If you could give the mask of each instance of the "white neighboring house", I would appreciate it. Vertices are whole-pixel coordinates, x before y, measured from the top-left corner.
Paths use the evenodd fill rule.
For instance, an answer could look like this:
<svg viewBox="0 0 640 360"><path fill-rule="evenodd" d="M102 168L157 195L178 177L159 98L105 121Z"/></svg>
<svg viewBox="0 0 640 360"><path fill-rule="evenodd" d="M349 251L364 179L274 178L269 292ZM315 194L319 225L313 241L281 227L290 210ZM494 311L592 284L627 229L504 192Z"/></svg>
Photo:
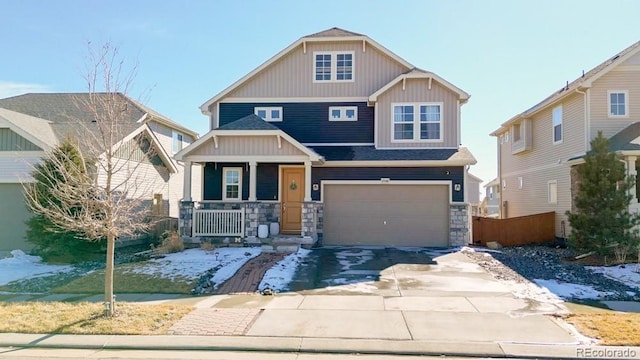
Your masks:
<svg viewBox="0 0 640 360"><path fill-rule="evenodd" d="M26 229L24 222L31 216L25 206L22 183L32 181L30 174L32 165L38 163L48 150L53 148L66 137L83 136L79 133L85 129L75 119L84 119L92 123L90 112L84 111L79 106L83 97L87 97L88 93L45 93L21 95L0 100L0 200L0 230L0 255L14 249L30 250L31 246L25 239ZM173 155L197 139L197 133L188 129L145 106L119 93L126 105L123 111L126 119L122 151L127 151L126 160L136 163L136 181L143 182L149 190L149 199L153 207L154 215L178 218L178 204L183 195L184 168L182 163L173 159ZM153 146L152 154L146 153L136 140L143 136ZM200 198L200 182L193 182L191 191L192 197ZM200 176L200 168L195 166L193 176ZM108 94L92 94L100 97Z"/></svg>
<svg viewBox="0 0 640 360"><path fill-rule="evenodd" d="M499 218L500 196L500 189L499 182L497 178L495 178L484 186L485 190L485 196L482 202L481 208L481 212L483 216L490 217Z"/></svg>

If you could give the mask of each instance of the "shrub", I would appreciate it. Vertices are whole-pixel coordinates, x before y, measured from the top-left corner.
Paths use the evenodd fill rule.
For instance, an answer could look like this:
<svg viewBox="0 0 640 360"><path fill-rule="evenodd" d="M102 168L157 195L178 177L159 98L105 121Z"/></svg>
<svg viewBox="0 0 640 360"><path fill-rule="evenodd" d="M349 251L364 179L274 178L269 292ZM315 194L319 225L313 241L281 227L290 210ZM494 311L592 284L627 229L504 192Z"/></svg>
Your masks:
<svg viewBox="0 0 640 360"><path fill-rule="evenodd" d="M180 252L184 250L184 243L179 234L175 231L165 231L161 236L161 244L153 249L157 254L164 254Z"/></svg>

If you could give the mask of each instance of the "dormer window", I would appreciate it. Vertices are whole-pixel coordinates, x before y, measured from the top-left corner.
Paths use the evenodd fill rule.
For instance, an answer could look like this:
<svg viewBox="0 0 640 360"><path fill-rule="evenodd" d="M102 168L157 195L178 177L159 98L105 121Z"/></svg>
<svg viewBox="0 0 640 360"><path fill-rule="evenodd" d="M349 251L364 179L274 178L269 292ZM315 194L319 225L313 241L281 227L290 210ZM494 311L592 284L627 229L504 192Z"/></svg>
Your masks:
<svg viewBox="0 0 640 360"><path fill-rule="evenodd" d="M354 52L336 51L330 52L314 52L314 82L340 82L345 81L349 82L354 80Z"/></svg>

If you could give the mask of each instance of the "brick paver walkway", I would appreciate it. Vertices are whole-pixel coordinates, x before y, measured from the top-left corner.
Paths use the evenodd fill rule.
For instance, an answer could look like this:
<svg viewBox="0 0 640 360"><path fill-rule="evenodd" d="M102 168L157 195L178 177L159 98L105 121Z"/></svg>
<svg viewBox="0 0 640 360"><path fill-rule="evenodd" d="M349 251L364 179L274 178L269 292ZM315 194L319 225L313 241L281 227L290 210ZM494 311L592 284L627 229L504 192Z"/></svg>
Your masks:
<svg viewBox="0 0 640 360"><path fill-rule="evenodd" d="M218 294L245 293L252 293L258 290L258 286L266 271L287 255L282 253L263 253L245 263L236 273L236 274L221 285L215 293Z"/></svg>
<svg viewBox="0 0 640 360"><path fill-rule="evenodd" d="M222 309L216 308L202 308L195 310L188 314L176 323L169 329L168 334L173 335L221 335L225 336L244 335L261 311L260 309L242 309L226 308Z"/></svg>

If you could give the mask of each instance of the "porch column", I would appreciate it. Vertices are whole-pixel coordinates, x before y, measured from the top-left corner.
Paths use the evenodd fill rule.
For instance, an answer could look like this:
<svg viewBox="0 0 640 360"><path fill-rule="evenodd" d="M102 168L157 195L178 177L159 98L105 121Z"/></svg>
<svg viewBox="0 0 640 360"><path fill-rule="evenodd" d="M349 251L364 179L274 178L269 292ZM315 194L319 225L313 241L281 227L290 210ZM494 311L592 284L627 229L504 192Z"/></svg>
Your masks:
<svg viewBox="0 0 640 360"><path fill-rule="evenodd" d="M192 171L192 162L190 161L185 161L184 164L184 170L183 193L183 201L191 201L191 187L192 175L191 177Z"/></svg>
<svg viewBox="0 0 640 360"><path fill-rule="evenodd" d="M312 201L311 198L311 161L306 161L304 162L305 168L305 187L304 202L308 202Z"/></svg>
<svg viewBox="0 0 640 360"><path fill-rule="evenodd" d="M257 201L256 191L257 185L256 177L257 171L257 162L255 161L250 161L249 164L249 177L250 181L249 188L249 194L248 201L253 201L253 202Z"/></svg>
<svg viewBox="0 0 640 360"><path fill-rule="evenodd" d="M627 156L625 160L626 160L625 163L628 177L629 176L633 176L634 178L637 176L636 163L637 156ZM636 187L635 185L629 188L629 193L631 196L631 204L637 204L638 202L636 191Z"/></svg>

